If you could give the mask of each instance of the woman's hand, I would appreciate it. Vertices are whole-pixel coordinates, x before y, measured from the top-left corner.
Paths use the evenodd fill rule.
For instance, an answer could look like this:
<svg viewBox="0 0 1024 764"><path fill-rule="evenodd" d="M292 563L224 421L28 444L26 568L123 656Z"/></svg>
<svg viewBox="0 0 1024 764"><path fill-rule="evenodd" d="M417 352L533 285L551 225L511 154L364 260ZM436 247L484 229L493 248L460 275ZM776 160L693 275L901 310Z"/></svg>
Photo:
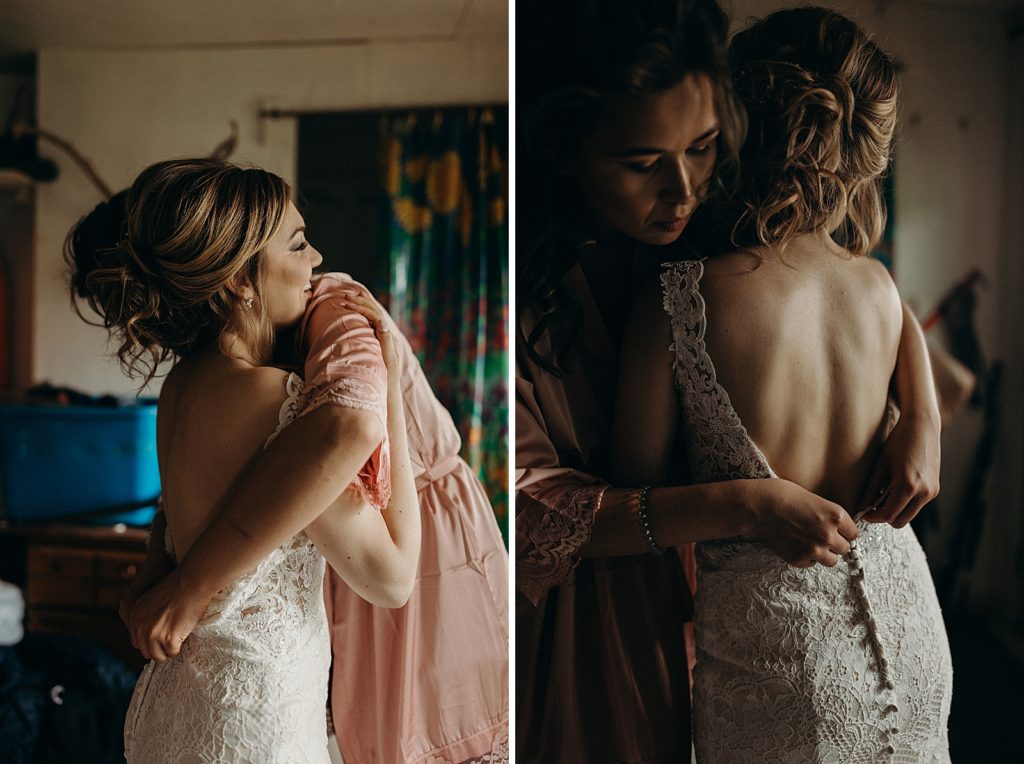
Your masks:
<svg viewBox="0 0 1024 764"><path fill-rule="evenodd" d="M386 311L367 289L358 283L350 285L351 293L346 295L346 305L369 320L380 343L384 362L388 370L389 383L401 377L401 362L398 354L397 345L391 332Z"/></svg>
<svg viewBox="0 0 1024 764"><path fill-rule="evenodd" d="M752 534L755 538L788 563L797 567L807 568L818 562L830 567L837 564L839 555L846 554L850 548L850 542L858 537L858 530L850 515L840 506L784 479L742 480L753 493L747 500L754 514Z"/></svg>
<svg viewBox="0 0 1024 764"><path fill-rule="evenodd" d="M127 622L133 646L141 652L145 658L161 662L179 654L182 644L201 619L210 601L182 586L180 566L174 570L147 592L139 596L128 609Z"/></svg>
<svg viewBox="0 0 1024 764"><path fill-rule="evenodd" d="M940 456L940 424L932 417L923 418L902 414L880 450L855 513L868 522L887 522L898 528L906 526L928 502L939 494Z"/></svg>

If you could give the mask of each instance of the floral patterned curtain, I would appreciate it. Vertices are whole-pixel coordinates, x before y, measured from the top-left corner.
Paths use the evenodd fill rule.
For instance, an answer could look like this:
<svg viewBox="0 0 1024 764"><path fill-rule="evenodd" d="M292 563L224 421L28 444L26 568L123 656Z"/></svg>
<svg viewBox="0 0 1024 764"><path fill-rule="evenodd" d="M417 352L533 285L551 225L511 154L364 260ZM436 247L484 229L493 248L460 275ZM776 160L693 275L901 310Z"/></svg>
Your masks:
<svg viewBox="0 0 1024 764"><path fill-rule="evenodd" d="M451 412L463 440L463 456L477 472L493 504L507 544L508 502L507 490L508 248L507 198L508 116L507 106L388 113L383 116L383 163L388 206L383 234L388 271L383 291L389 298L389 309L415 350L440 400Z"/></svg>

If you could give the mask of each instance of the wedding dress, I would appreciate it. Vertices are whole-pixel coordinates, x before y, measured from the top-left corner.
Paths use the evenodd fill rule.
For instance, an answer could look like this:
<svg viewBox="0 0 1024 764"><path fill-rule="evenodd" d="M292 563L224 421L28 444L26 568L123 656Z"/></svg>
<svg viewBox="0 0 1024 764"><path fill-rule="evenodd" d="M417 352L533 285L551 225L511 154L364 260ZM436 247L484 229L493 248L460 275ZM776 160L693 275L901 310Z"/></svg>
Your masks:
<svg viewBox="0 0 1024 764"><path fill-rule="evenodd" d="M149 662L137 683L125 723L125 756L130 764L329 764L326 725L326 704L330 649L322 587L326 562L303 531L272 552L258 567L218 593L177 657L161 663ZM280 411L279 426L268 442L296 416L303 382L292 373L286 382L288 396ZM173 549L168 535L166 549Z"/></svg>
<svg viewBox="0 0 1024 764"><path fill-rule="evenodd" d="M949 762L946 723L951 703L952 671L947 637L925 556L910 527L861 523L853 551L834 568L817 565L805 570L792 567L758 543L734 539L697 544L698 579L694 620L697 661L694 677L693 732L698 763L828 762L855 764L859 762ZM699 262L670 263L662 276L664 306L671 319L675 374L687 433L690 462L695 482L777 477L761 452L751 440L716 377L704 340L705 324L704 302L699 290L704 265Z"/></svg>

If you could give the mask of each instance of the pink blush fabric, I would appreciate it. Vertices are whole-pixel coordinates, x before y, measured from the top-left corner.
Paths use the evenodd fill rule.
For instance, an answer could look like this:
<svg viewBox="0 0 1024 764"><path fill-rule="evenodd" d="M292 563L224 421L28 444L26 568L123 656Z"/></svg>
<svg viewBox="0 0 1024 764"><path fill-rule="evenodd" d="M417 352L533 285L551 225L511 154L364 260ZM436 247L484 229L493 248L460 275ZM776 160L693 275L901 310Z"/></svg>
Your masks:
<svg viewBox="0 0 1024 764"><path fill-rule="evenodd" d="M402 360L402 383L410 452L422 516L422 549L416 583L410 602L403 608L390 610L374 607L356 595L329 570L324 590L333 641L332 710L338 742L347 764L508 762L508 557L490 503L470 467L459 456L461 442L451 416L434 395L411 347L388 317ZM360 343L370 324L342 306L344 294L355 283L344 274L329 274L317 279L300 340L309 346L305 375L315 390L347 389L343 395L323 401L347 406L346 395L358 403L375 397L342 381L353 370L358 381L375 385L379 398L385 399L386 375L376 339L357 345L350 363L346 362L353 337ZM376 484L379 497L384 495L381 461L367 466L374 474L359 482L370 493ZM320 395L313 392L308 404L315 405Z"/></svg>
<svg viewBox="0 0 1024 764"><path fill-rule="evenodd" d="M386 428L386 398L387 372L374 331L365 317L343 307L342 300L331 297L343 293L343 282L327 277L328 288L314 290L300 329L300 336L306 347L305 377L306 387L300 403L300 412L304 415L327 403L372 411L380 420L385 432L383 441L360 471L355 487L376 509L383 509L391 496L389 441Z"/></svg>

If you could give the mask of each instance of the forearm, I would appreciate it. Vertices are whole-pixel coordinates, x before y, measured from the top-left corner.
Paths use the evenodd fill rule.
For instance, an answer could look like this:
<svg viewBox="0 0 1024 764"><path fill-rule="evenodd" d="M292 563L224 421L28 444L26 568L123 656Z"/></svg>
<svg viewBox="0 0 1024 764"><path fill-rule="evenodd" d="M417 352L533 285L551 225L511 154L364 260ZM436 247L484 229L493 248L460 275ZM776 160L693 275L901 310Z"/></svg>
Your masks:
<svg viewBox="0 0 1024 764"><path fill-rule="evenodd" d="M285 427L271 445L256 455L224 500L217 515L192 546L180 564L184 589L208 598L254 567L274 549L302 530L330 506L354 479L370 454L380 443L381 433L379 422L374 429L372 416L367 412L325 405Z"/></svg>
<svg viewBox="0 0 1024 764"><path fill-rule="evenodd" d="M407 425L404 413L404 406L399 385L392 384L389 389L388 412L388 428L391 450L391 498L381 513L393 543L393 555L388 567L393 573L397 588L406 590L403 601L408 599L414 581L419 558L421 535L421 517L408 446Z"/></svg>
<svg viewBox="0 0 1024 764"><path fill-rule="evenodd" d="M926 344L921 328L909 307L903 303L903 323L894 378L896 397L901 410L901 417L910 417L932 427L937 431L940 425L940 416L936 391Z"/></svg>
<svg viewBox="0 0 1024 764"><path fill-rule="evenodd" d="M677 546L696 541L752 535L755 527L755 507L748 480L734 480L696 485L652 488L649 492L646 512L652 535L657 544L663 547ZM613 487L606 490L600 508L596 514L589 541L580 549L583 557L606 557L639 554L652 550L642 530L639 515L639 490Z"/></svg>

